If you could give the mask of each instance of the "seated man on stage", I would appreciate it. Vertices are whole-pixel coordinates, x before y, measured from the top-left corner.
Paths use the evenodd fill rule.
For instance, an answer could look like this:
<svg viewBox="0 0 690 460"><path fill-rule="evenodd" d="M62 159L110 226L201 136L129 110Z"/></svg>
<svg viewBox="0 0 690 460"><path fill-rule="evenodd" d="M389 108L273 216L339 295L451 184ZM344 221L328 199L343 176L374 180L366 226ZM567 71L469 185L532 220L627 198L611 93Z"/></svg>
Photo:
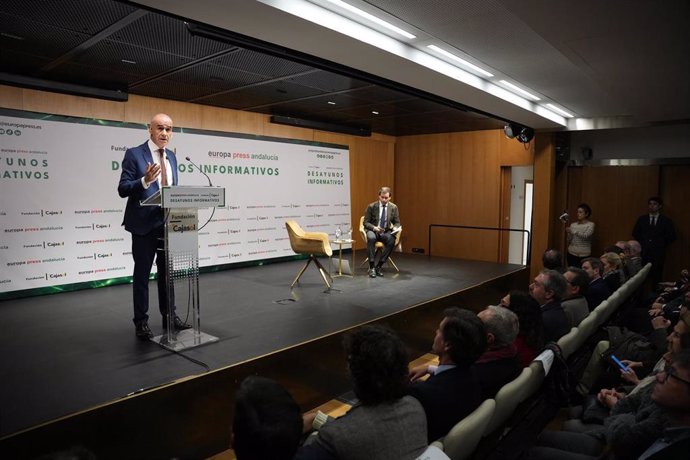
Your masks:
<svg viewBox="0 0 690 460"><path fill-rule="evenodd" d="M364 226L367 236L368 257L369 265L369 275L372 279L383 275L381 267L387 260L394 248L396 238L394 232L399 231L400 225L399 213L396 205L390 202L391 194L391 189L388 187L381 187L378 194L378 200L370 204L365 211ZM375 244L380 241L384 244L384 248L379 260L375 265L375 253L376 251Z"/></svg>

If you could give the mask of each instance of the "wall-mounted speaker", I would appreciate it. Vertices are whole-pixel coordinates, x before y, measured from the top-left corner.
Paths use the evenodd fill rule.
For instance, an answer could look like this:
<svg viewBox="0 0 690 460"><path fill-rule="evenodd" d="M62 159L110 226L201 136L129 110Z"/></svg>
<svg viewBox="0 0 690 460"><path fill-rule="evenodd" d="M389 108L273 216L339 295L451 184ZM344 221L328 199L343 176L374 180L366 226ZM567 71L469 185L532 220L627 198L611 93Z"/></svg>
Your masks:
<svg viewBox="0 0 690 460"><path fill-rule="evenodd" d="M504 126L504 132L506 136L511 139L515 139L522 143L529 143L533 139L534 135L534 131L532 128L526 127L514 123L510 123Z"/></svg>

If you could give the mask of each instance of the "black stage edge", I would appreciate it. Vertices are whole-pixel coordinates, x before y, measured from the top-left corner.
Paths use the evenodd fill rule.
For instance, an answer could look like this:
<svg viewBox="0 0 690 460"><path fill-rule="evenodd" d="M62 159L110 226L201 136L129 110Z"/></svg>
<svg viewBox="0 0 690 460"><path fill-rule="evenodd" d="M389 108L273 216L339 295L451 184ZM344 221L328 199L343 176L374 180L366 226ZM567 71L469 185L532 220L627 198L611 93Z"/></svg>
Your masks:
<svg viewBox="0 0 690 460"><path fill-rule="evenodd" d="M202 331L220 338L219 342L173 354L153 343L136 340L132 320L130 284L40 297L9 300L0 303L3 332L0 336L2 350L0 406L0 454L2 458L29 458L79 445L88 448L100 458L204 458L228 449L235 389L243 378L254 373L278 380L287 387L305 411L350 390L341 347L343 333L365 323L385 323L399 332L410 348L411 360L428 352L443 309L453 304L475 310L496 302L512 288L527 288L528 269L522 266L397 253L394 257L401 270L398 274L388 267L383 278L369 279L364 268L358 269L356 278L338 277L329 293L315 269L309 268L293 291L288 287L306 260L235 269L200 276ZM161 333L160 314L152 307L150 324L155 334ZM187 306L178 304L178 314L184 317ZM155 298L155 282L151 282L151 297Z"/></svg>

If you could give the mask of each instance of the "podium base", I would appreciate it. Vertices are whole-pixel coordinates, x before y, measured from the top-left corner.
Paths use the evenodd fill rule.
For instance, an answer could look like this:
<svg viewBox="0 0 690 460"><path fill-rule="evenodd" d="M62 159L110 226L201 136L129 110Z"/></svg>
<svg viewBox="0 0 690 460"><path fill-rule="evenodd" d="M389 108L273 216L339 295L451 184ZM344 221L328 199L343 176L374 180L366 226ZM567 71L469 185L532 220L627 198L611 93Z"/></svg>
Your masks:
<svg viewBox="0 0 690 460"><path fill-rule="evenodd" d="M169 341L167 333L159 336L155 336L152 341L157 343L164 348L173 351L180 351L204 345L210 343L220 340L216 337L199 331L198 333L193 329L189 329L187 330L177 331L171 335L173 336Z"/></svg>

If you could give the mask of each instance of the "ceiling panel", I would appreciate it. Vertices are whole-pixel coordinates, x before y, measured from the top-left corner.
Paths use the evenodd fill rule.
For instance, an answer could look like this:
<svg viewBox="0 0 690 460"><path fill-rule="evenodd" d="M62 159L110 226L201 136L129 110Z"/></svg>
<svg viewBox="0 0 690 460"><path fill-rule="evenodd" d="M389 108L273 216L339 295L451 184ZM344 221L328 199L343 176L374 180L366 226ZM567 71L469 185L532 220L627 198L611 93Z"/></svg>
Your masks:
<svg viewBox="0 0 690 460"><path fill-rule="evenodd" d="M3 54L1 69L6 72L58 82L67 82L107 89L121 89L132 94L183 101L261 113L284 115L313 120L370 128L383 134L400 135L423 132L440 132L445 129L475 129L480 123L468 113L437 102L423 99L418 95L356 78L288 59L285 54L273 55L234 44L227 37L220 41L195 33L180 19L150 11L146 11L112 0L71 0L67 1L3 0L0 10L1 43ZM435 118L429 115L435 113L454 114ZM440 12L446 4L437 3Z"/></svg>

